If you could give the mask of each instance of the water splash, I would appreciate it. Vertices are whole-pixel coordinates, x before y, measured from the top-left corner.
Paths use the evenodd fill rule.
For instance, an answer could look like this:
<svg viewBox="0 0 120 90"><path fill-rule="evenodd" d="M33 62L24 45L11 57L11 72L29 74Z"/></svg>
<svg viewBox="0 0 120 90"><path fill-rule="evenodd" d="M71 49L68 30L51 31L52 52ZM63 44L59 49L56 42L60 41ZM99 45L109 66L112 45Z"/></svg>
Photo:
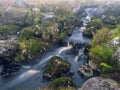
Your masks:
<svg viewBox="0 0 120 90"><path fill-rule="evenodd" d="M80 50L79 48L78 54L75 58L74 61L77 62L79 57L83 54L85 48L81 48Z"/></svg>

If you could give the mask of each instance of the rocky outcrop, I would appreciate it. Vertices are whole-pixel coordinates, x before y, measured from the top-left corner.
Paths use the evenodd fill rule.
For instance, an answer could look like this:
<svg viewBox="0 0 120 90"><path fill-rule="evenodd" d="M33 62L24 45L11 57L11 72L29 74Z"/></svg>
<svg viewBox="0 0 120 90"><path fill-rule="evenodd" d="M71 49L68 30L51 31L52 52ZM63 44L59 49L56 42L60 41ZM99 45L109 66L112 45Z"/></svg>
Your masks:
<svg viewBox="0 0 120 90"><path fill-rule="evenodd" d="M113 47L119 47L120 45L120 37L118 37L120 36L116 37L109 42L108 45L108 46Z"/></svg>
<svg viewBox="0 0 120 90"><path fill-rule="evenodd" d="M78 90L120 90L120 88L118 84L118 83L113 80L100 77L93 77L95 78L91 78L85 82L82 86L83 87Z"/></svg>
<svg viewBox="0 0 120 90"><path fill-rule="evenodd" d="M17 8L11 7L7 9L1 17L0 19L0 23L5 24L16 24L23 25L27 14L27 10L23 9L25 10L23 10L19 8Z"/></svg>

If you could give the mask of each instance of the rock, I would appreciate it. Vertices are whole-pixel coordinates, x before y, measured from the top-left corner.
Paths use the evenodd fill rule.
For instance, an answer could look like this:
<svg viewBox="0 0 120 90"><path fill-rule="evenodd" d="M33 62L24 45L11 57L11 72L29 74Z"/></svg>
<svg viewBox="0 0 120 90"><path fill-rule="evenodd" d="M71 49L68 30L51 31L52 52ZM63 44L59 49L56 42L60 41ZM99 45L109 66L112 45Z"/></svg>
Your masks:
<svg viewBox="0 0 120 90"><path fill-rule="evenodd" d="M62 76L62 75L67 73L70 69L70 65L71 66L69 62L68 64L68 62L63 60L59 57L55 56L53 56L48 62L46 66L44 68L43 77L45 77L47 79L52 79Z"/></svg>
<svg viewBox="0 0 120 90"><path fill-rule="evenodd" d="M120 88L118 84L118 83L113 80L105 78L99 77L93 77L95 78L91 78L85 82L79 90L120 90Z"/></svg>
<svg viewBox="0 0 120 90"><path fill-rule="evenodd" d="M3 75L1 76L6 76L10 75L15 72L19 70L21 66L18 64L14 62L14 58L16 51L17 53L18 48L18 44L17 40L0 40L0 64L3 66L1 74Z"/></svg>
<svg viewBox="0 0 120 90"><path fill-rule="evenodd" d="M89 30L84 30L82 34L83 34L83 36L90 38L92 38L93 37L92 32L88 31Z"/></svg>
<svg viewBox="0 0 120 90"><path fill-rule="evenodd" d="M79 68L79 70L80 74L86 76L84 77L89 77L93 76L93 69L88 65L83 65L83 66Z"/></svg>
<svg viewBox="0 0 120 90"><path fill-rule="evenodd" d="M11 7L7 9L1 17L0 19L0 23L5 24L14 24L23 25L27 14L27 10L23 10L19 8L17 8Z"/></svg>
<svg viewBox="0 0 120 90"><path fill-rule="evenodd" d="M0 57L5 57L3 58L10 56L8 57L13 57L13 53L14 55L16 51L18 48L18 42L15 40L0 40Z"/></svg>
<svg viewBox="0 0 120 90"><path fill-rule="evenodd" d="M27 8L30 6L28 4L23 1L25 0L15 0L12 5L16 7Z"/></svg>
<svg viewBox="0 0 120 90"><path fill-rule="evenodd" d="M116 52L115 51L114 57L117 58L117 59L120 64L120 46Z"/></svg>
<svg viewBox="0 0 120 90"><path fill-rule="evenodd" d="M4 60L3 65L2 71L1 74L3 76L8 76L14 73L15 72L17 72L21 67L22 66L12 61L11 60L9 57L10 61L2 59Z"/></svg>
<svg viewBox="0 0 120 90"><path fill-rule="evenodd" d="M116 37L109 42L108 45L108 46L112 47L116 47L120 46L120 37L118 37L120 36Z"/></svg>
<svg viewBox="0 0 120 90"><path fill-rule="evenodd" d="M58 78L54 80L50 83L49 88L52 90L77 90L75 85L71 78L67 77L62 77Z"/></svg>
<svg viewBox="0 0 120 90"><path fill-rule="evenodd" d="M35 14L39 15L40 13L40 9L38 8L32 8L32 13Z"/></svg>

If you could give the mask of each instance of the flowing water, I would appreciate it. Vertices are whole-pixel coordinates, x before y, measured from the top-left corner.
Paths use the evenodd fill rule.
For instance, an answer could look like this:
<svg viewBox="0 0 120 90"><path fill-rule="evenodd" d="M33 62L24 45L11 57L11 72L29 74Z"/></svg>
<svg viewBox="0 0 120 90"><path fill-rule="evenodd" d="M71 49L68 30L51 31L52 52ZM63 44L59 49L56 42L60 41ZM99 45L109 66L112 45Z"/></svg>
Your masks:
<svg viewBox="0 0 120 90"><path fill-rule="evenodd" d="M69 62L70 62L71 65L70 72L73 72L73 80L77 86L77 87L81 87L81 86L84 82L86 79L81 77L78 73L78 69L84 64L87 63L86 56L84 53L85 46L79 49L77 54L71 53L70 52L72 51L73 47L69 42L74 42L74 44L79 42L84 43L88 43L90 40L82 36L83 29L81 28L85 28L85 25L91 20L92 16L92 14L88 11L95 10L89 8L85 10L87 14L87 15L83 21L83 27L74 30L74 31L71 36L65 41L69 44L67 46L61 47L57 49L47 53L42 59L39 59L39 63L33 66L22 66L21 70L14 75L10 77L5 77L7 78L0 77L0 90L29 90L34 89L34 90L39 88L45 88L49 85L49 81L45 80L42 76L43 70L43 68L48 60L53 56L55 55L60 57Z"/></svg>

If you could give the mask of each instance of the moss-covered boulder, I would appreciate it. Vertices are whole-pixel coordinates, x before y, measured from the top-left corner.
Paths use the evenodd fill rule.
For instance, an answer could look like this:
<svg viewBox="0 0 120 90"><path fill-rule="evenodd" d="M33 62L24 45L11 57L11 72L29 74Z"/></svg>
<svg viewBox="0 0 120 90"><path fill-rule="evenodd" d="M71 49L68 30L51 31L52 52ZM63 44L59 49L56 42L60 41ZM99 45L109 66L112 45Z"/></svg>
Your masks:
<svg viewBox="0 0 120 90"><path fill-rule="evenodd" d="M52 90L76 90L76 87L74 83L71 78L67 77L61 77L59 78L58 78L54 80L50 83L49 88Z"/></svg>
<svg viewBox="0 0 120 90"><path fill-rule="evenodd" d="M69 71L71 64L70 66L70 62L69 64L68 62L63 60L59 57L55 56L53 56L48 62L44 68L43 76L48 79L52 79L57 78L63 75L64 74L65 74Z"/></svg>

